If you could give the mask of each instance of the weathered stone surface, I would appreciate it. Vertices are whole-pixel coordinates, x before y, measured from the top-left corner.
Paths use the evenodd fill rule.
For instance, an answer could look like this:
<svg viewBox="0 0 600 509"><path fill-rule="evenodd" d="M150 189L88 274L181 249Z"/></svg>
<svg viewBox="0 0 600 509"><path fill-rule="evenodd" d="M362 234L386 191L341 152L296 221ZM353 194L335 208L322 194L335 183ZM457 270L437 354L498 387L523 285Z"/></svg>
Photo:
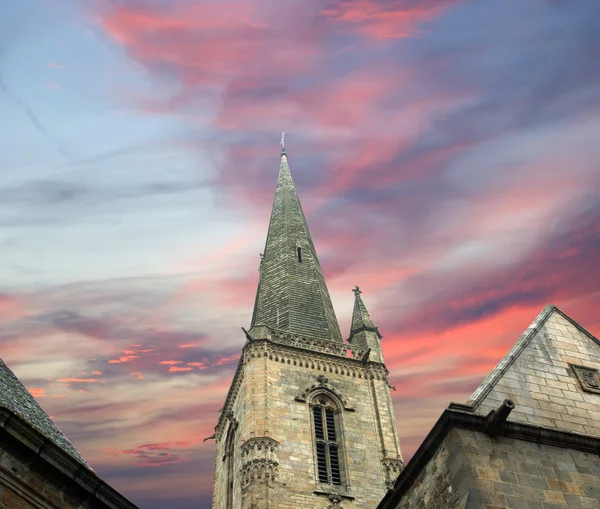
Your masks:
<svg viewBox="0 0 600 509"><path fill-rule="evenodd" d="M600 437L600 394L584 391L571 365L579 365L596 370L600 370L600 344L596 338L575 323L554 306L548 306L538 317L509 353L469 400L478 414L486 414L497 407L500 402L508 398L515 402L516 408L510 415L509 420L537 425L549 428Z"/></svg>
<svg viewBox="0 0 600 509"><path fill-rule="evenodd" d="M323 509L330 506L329 494L341 495L341 507L376 507L380 500L403 466L387 379L387 371L383 365L285 346L267 340L248 343L244 349L236 382L240 388L231 387L238 397L222 410L230 413L217 428L217 451L213 508L227 508L228 482L233 481L232 508L270 507L282 509L304 507ZM318 483L310 404L315 395L324 393L337 402L341 418L341 432L343 481L341 487ZM233 480L228 476L227 437L232 422L238 422L233 457ZM247 474L254 471L252 478Z"/></svg>
<svg viewBox="0 0 600 509"><path fill-rule="evenodd" d="M0 507L11 509L29 508L44 509L137 509L134 505L101 480L95 473L84 466L15 413L0 406Z"/></svg>
<svg viewBox="0 0 600 509"><path fill-rule="evenodd" d="M572 508L600 508L600 457L596 454L504 437L493 438L483 433L459 429L454 429L449 433L398 506L401 509L443 509L462 507L466 509L525 508L551 509L555 507Z"/></svg>

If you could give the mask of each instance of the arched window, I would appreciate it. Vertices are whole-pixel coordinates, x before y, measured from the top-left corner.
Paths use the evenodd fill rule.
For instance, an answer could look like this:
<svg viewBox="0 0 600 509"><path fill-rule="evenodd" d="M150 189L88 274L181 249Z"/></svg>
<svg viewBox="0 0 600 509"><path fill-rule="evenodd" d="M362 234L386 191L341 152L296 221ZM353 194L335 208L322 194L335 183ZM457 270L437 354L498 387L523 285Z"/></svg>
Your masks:
<svg viewBox="0 0 600 509"><path fill-rule="evenodd" d="M226 483L226 509L233 509L233 494L234 472L234 463L235 429L236 427L234 422L230 422L225 444L225 453L223 459L226 463L225 467Z"/></svg>
<svg viewBox="0 0 600 509"><path fill-rule="evenodd" d="M341 459L342 455L341 446L340 420L341 416L337 405L329 398L323 395L318 395L313 401L311 406L314 430L315 447L318 479L320 483L326 484L341 485L343 472L341 466Z"/></svg>

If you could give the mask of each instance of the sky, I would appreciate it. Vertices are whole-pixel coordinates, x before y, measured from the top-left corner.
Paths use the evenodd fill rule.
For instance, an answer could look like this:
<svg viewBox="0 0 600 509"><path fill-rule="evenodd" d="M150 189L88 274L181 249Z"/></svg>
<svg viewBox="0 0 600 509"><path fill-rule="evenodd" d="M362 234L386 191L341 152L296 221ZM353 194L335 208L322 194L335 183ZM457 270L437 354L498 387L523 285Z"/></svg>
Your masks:
<svg viewBox="0 0 600 509"><path fill-rule="evenodd" d="M202 440L212 434L245 339L240 327L249 327L279 163L280 131L285 131L289 162L344 336L348 336L355 284L381 333L404 458L408 460L450 401L464 402L548 302L554 304L597 336L600 331L600 33L598 0L178 0L21 0L0 5L0 355L103 479L142 508L210 508L215 442Z"/></svg>

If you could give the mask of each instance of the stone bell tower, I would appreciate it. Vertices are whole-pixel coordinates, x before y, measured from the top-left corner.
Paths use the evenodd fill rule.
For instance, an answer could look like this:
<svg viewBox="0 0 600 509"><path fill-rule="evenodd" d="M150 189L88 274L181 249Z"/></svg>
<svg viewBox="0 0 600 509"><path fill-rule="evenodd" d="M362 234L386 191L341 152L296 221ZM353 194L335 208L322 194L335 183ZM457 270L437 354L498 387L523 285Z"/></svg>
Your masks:
<svg viewBox="0 0 600 509"><path fill-rule="evenodd" d="M349 339L343 340L315 249L290 172L287 154L283 149L264 255L261 259L259 280L252 319L242 354L216 428L216 449L213 509L278 509L375 508L403 467L398 436L381 345L381 336L370 317L357 286Z"/></svg>

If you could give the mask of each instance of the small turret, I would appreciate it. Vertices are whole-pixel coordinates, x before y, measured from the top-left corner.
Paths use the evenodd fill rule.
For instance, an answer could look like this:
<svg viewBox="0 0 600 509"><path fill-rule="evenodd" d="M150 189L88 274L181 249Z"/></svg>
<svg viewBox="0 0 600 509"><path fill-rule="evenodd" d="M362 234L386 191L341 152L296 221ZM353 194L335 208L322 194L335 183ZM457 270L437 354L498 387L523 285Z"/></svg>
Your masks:
<svg viewBox="0 0 600 509"><path fill-rule="evenodd" d="M380 341L382 337L377 328L374 324L367 310L361 297L362 292L357 285L353 290L355 297L350 333L348 341L351 345L367 349L371 349L369 359L376 362L384 362Z"/></svg>

